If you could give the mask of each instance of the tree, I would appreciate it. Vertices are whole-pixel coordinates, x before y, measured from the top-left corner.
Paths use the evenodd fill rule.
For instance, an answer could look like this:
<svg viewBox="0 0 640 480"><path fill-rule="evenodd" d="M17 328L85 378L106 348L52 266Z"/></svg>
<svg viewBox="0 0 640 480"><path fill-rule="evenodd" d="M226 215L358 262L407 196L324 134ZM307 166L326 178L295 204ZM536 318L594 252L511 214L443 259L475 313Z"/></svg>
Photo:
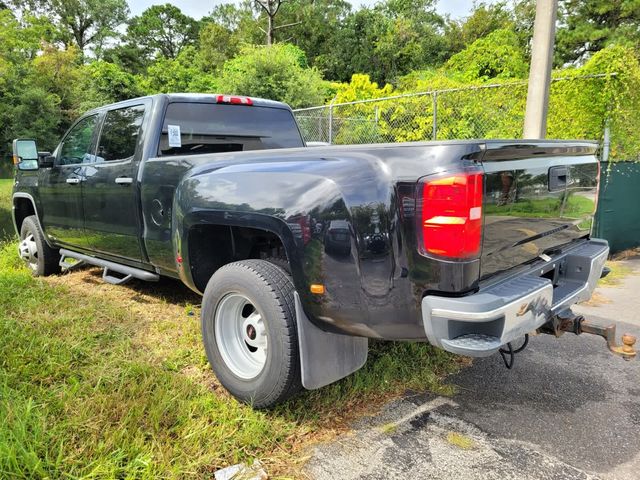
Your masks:
<svg viewBox="0 0 640 480"><path fill-rule="evenodd" d="M452 53L456 53L464 49L466 46L498 29L513 29L514 25L513 14L507 7L505 2L499 2L491 4L479 3L475 4L469 16L463 19L457 20L448 20L445 34L448 40L450 49Z"/></svg>
<svg viewBox="0 0 640 480"><path fill-rule="evenodd" d="M275 40L275 31L276 29L285 27L286 25L278 27L275 26L275 18L284 0L255 0L256 5L262 10L267 17L267 31L263 30L266 36L266 44L269 46L273 44Z"/></svg>
<svg viewBox="0 0 640 480"><path fill-rule="evenodd" d="M199 40L199 52L203 67L207 71L212 72L221 69L224 63L235 56L239 52L240 44L238 37L233 31L217 23L210 22L205 24L201 29Z"/></svg>
<svg viewBox="0 0 640 480"><path fill-rule="evenodd" d="M127 37L130 44L138 46L147 57L154 58L161 56L174 60L186 46L194 45L198 38L199 25L197 21L183 13L179 8L167 3L163 5L154 5L143 12L140 16L132 18L127 29Z"/></svg>
<svg viewBox="0 0 640 480"><path fill-rule="evenodd" d="M13 0L13 4L20 8L28 7L39 13L46 14L58 28L61 40L67 47L75 43L82 53L89 46L100 52L106 40L118 36L117 27L126 21L129 11L126 0L29 0L25 1Z"/></svg>
<svg viewBox="0 0 640 480"><path fill-rule="evenodd" d="M389 21L380 11L367 8L362 8L347 16L340 28L327 42L327 48L315 60L315 65L322 70L327 78L335 81L348 82L354 73L368 73L377 81L384 81L378 58L375 53L377 41L381 32L385 30Z"/></svg>
<svg viewBox="0 0 640 480"><path fill-rule="evenodd" d="M351 11L351 5L344 0L290 0L283 4L278 15L281 23L288 25L284 41L295 45L305 51L308 60L311 65L315 65L316 58L324 52L328 52L328 43L339 31L344 21Z"/></svg>
<svg viewBox="0 0 640 480"><path fill-rule="evenodd" d="M347 16L336 33L327 42L325 52L317 57L315 64L331 79L347 82L354 73L368 73L376 82L383 83L393 82L413 69L441 64L449 55L443 35L444 19L435 12L432 0L388 0L387 2L378 4L373 9L363 8Z"/></svg>
<svg viewBox="0 0 640 480"><path fill-rule="evenodd" d="M527 65L522 47L519 43L517 35L511 30L499 29L484 37L477 40L465 49L451 57L444 66L447 71L464 81L487 80L494 78L524 78L527 72Z"/></svg>
<svg viewBox="0 0 640 480"><path fill-rule="evenodd" d="M198 61L194 61L197 57L197 53L194 47L189 46L184 48L175 59L161 57L149 66L145 74L139 77L139 83L144 92L148 94L176 92L193 92L212 93L217 91L217 80L210 74L200 69Z"/></svg>
<svg viewBox="0 0 640 480"><path fill-rule="evenodd" d="M82 57L77 47L72 46L65 50L58 49L49 44L45 46L42 52L31 62L30 75L27 82L57 97L56 102L60 111L60 120L62 125L66 127L81 113L77 110L79 99L85 96L87 92L78 88L83 78L81 67Z"/></svg>
<svg viewBox="0 0 640 480"><path fill-rule="evenodd" d="M560 26L556 36L556 63L560 65L567 63L582 63L594 53L613 43L625 44L635 48L640 47L640 0L561 0L560 4L559 15Z"/></svg>
<svg viewBox="0 0 640 480"><path fill-rule="evenodd" d="M327 96L329 85L322 78L317 69L307 67L306 58L303 51L291 44L275 44L270 47L256 46L244 47L239 55L225 64L222 77L220 83L221 91L225 93L261 97L285 102L295 108L318 105L324 103Z"/></svg>
<svg viewBox="0 0 640 480"><path fill-rule="evenodd" d="M0 96L2 103L0 110L0 160L10 151L11 138L27 136L37 139L42 148L52 148L60 128L61 116L59 108L60 98L46 89L47 85L34 84L33 62L43 42L49 40L48 22L28 16L19 21L10 10L2 9L0 13Z"/></svg>
<svg viewBox="0 0 640 480"><path fill-rule="evenodd" d="M79 84L79 88L83 94L77 103L80 105L79 110L84 111L102 105L137 97L144 93L136 78L116 65L105 61L95 61L90 64L83 66L81 74L82 80Z"/></svg>
<svg viewBox="0 0 640 480"><path fill-rule="evenodd" d="M112 47L104 49L101 56L101 60L118 65L119 67L128 72L134 74L142 74L150 62L142 53L139 47L130 43L118 43Z"/></svg>

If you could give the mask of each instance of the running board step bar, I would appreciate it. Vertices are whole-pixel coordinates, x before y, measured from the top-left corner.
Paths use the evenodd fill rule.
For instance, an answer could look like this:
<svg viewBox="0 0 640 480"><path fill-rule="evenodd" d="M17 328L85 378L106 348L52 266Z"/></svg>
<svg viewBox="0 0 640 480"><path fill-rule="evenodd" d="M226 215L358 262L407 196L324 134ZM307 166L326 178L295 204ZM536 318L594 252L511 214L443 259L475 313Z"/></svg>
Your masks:
<svg viewBox="0 0 640 480"><path fill-rule="evenodd" d="M76 258L72 256L62 254L59 263L60 268L61 266L62 271L66 271L71 270L80 266L84 264L85 262Z"/></svg>
<svg viewBox="0 0 640 480"><path fill-rule="evenodd" d="M104 268L103 276L103 280L108 283L116 285L121 285L133 278L139 279L145 281L151 281L155 282L159 280L159 275L155 273L120 264L91 256L70 251L62 248L59 252L61 256L60 266L66 270L77 266L84 263ZM78 262L72 263L69 259L76 259Z"/></svg>

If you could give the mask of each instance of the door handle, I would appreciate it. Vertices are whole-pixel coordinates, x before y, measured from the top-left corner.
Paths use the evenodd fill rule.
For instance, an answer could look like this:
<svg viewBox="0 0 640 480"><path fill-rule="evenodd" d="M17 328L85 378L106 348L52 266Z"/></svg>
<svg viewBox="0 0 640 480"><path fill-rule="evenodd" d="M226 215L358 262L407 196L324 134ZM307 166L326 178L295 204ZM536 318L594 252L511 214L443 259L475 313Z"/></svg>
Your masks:
<svg viewBox="0 0 640 480"><path fill-rule="evenodd" d="M127 177L118 177L115 179L115 183L117 184L124 185L128 185L133 183L133 178Z"/></svg>
<svg viewBox="0 0 640 480"><path fill-rule="evenodd" d="M66 181L67 184L71 184L73 185L78 184L81 182L80 178L74 177L70 178L67 178Z"/></svg>

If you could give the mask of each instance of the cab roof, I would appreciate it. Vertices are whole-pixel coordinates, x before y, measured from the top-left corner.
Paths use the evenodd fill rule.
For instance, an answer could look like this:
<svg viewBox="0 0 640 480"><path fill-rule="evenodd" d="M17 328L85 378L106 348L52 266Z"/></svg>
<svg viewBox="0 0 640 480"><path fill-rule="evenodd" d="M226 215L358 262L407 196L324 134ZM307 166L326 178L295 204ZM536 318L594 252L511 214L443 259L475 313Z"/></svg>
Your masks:
<svg viewBox="0 0 640 480"><path fill-rule="evenodd" d="M116 107L122 107L146 100L160 101L190 103L188 102L199 103L225 103L217 101L220 96L231 97L236 97L249 99L252 106L276 108L291 110L290 106L285 103L262 98L234 95L214 93L165 93L133 98L114 103L101 106L93 109L86 114Z"/></svg>

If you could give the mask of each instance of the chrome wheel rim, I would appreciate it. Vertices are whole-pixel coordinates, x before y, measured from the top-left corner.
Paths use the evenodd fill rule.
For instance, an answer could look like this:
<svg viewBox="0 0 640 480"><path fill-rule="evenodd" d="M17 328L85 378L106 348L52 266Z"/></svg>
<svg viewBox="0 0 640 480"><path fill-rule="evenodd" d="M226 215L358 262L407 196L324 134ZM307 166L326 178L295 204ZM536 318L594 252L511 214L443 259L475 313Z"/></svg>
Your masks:
<svg viewBox="0 0 640 480"><path fill-rule="evenodd" d="M30 232L25 238L21 240L18 248L20 256L23 260L33 271L37 270L38 264L38 250L34 235Z"/></svg>
<svg viewBox="0 0 640 480"><path fill-rule="evenodd" d="M237 376L243 379L253 379L261 373L266 363L268 340L266 329L262 315L247 297L239 293L231 293L224 296L217 306L214 320L216 343L223 360L229 369Z"/></svg>

